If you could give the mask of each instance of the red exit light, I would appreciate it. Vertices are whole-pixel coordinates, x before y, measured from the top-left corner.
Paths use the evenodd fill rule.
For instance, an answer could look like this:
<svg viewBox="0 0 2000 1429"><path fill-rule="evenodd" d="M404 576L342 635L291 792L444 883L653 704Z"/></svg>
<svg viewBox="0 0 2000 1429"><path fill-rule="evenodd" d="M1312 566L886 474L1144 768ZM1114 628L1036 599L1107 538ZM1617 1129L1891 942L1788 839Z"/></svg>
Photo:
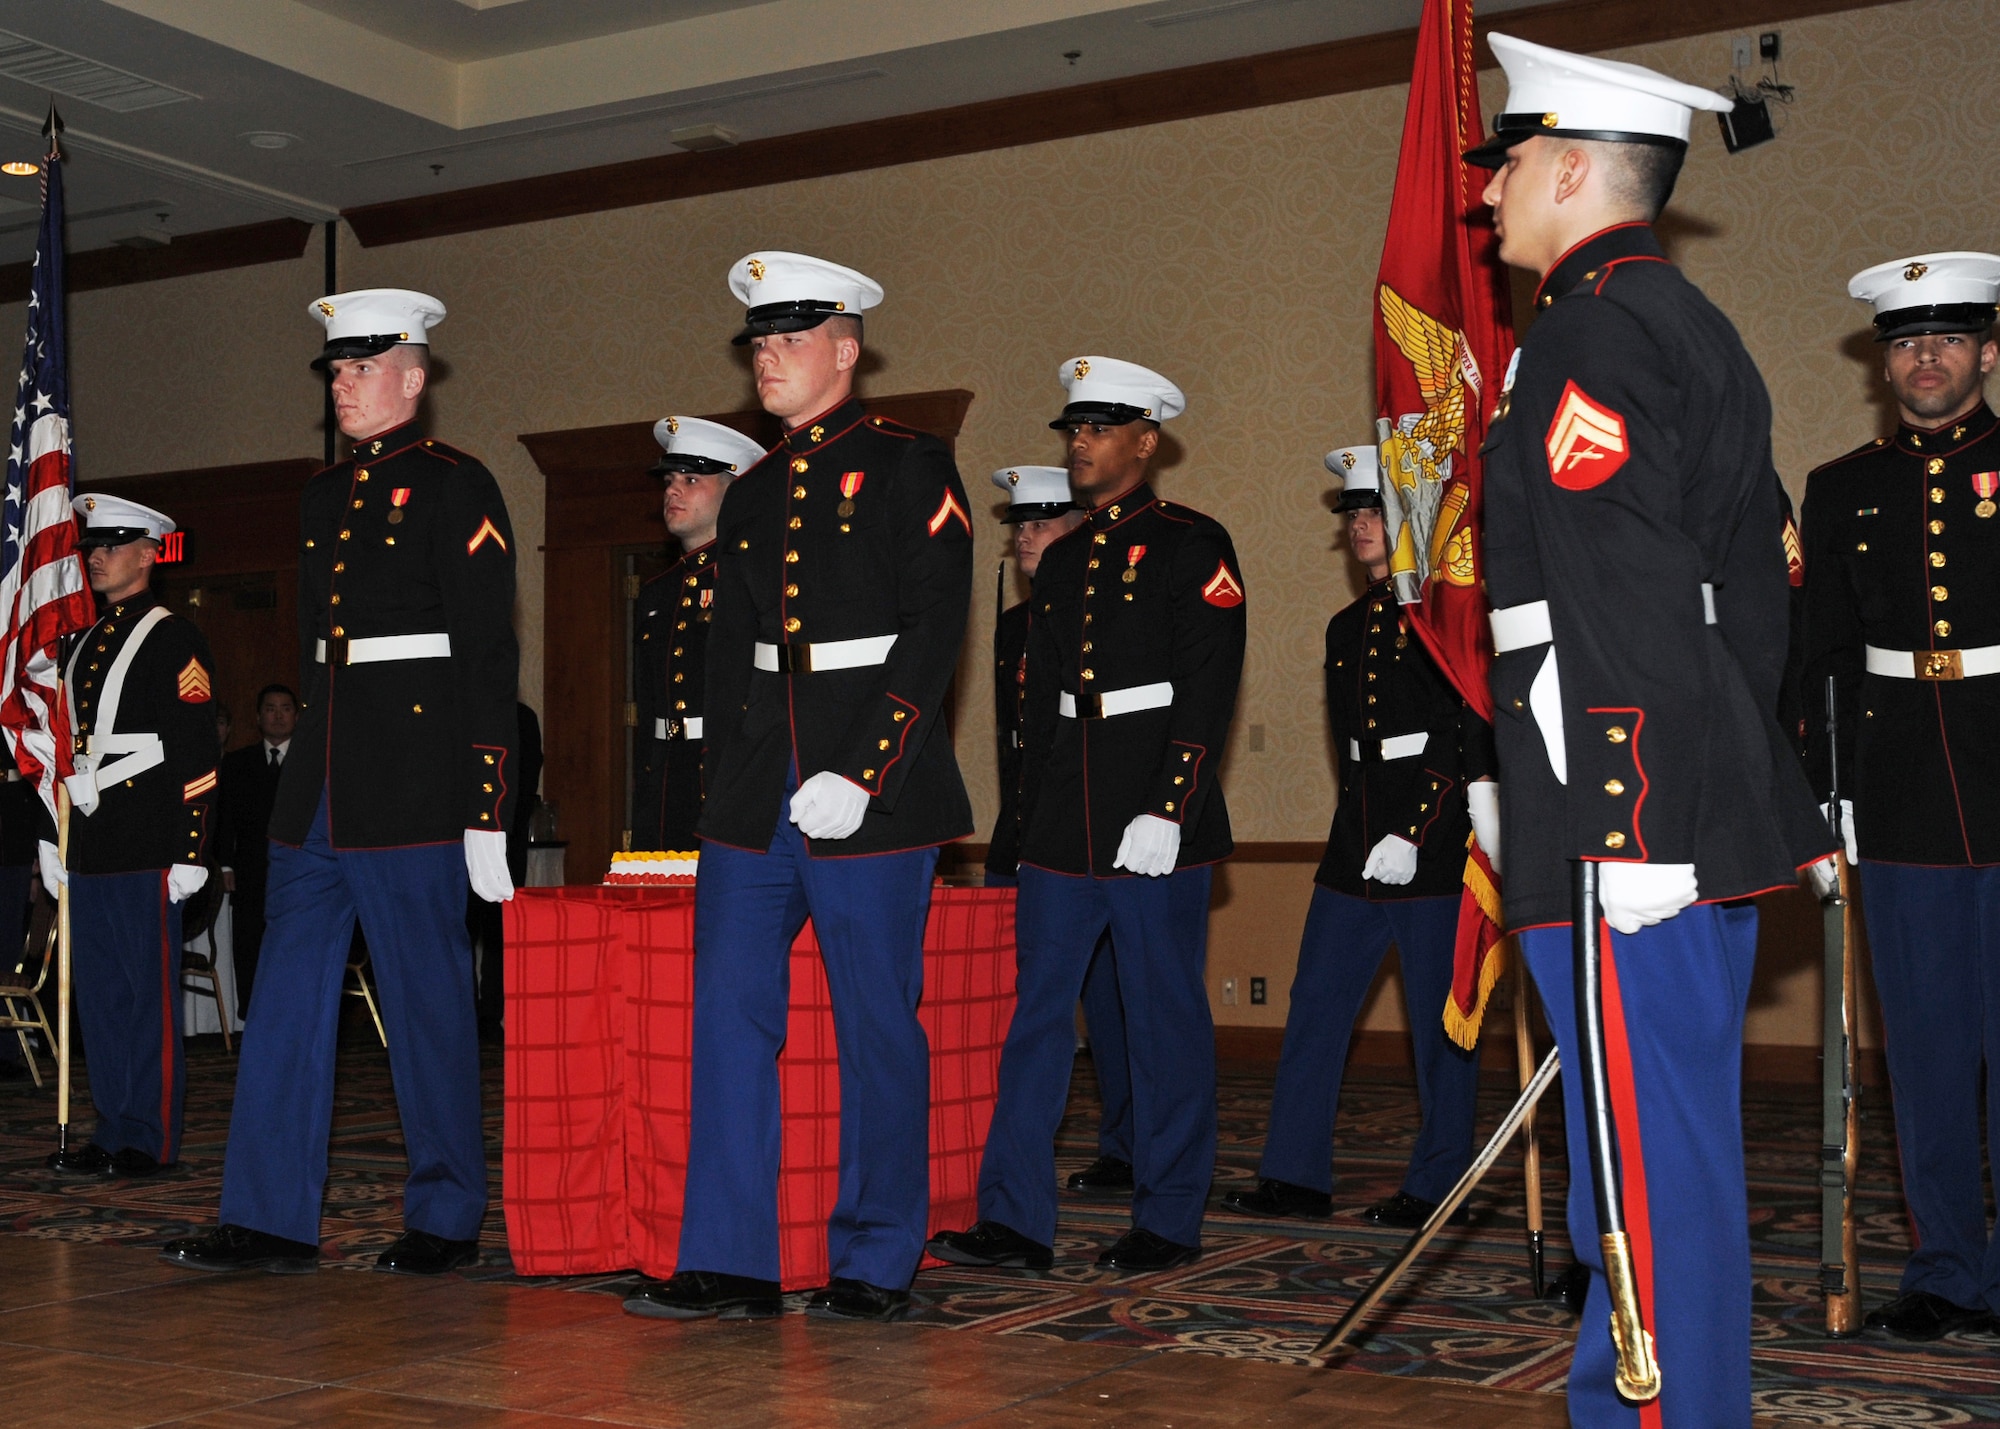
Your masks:
<svg viewBox="0 0 2000 1429"><path fill-rule="evenodd" d="M160 544L156 559L156 564L165 565L183 563L187 560L185 531L178 529L165 535Z"/></svg>

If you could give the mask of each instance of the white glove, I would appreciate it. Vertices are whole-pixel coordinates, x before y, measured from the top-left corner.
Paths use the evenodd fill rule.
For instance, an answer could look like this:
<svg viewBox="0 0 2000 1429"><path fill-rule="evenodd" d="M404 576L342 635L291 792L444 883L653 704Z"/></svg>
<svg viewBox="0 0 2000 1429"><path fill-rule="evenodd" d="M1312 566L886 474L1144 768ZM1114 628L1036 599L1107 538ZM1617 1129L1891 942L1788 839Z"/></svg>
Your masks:
<svg viewBox="0 0 2000 1429"><path fill-rule="evenodd" d="M1144 876L1163 876L1173 872L1176 866L1181 838L1181 825L1150 814L1141 814L1133 819L1124 831L1113 866Z"/></svg>
<svg viewBox="0 0 2000 1429"><path fill-rule="evenodd" d="M55 896L56 890L68 882L68 875L61 862L57 845L42 840L38 846L41 877L44 889L51 897Z"/></svg>
<svg viewBox="0 0 2000 1429"><path fill-rule="evenodd" d="M1847 799L1842 799L1840 811L1841 817L1841 828L1845 846L1845 851L1849 864L1858 866L1859 860L1853 803ZM1829 813L1830 801L1819 806L1821 814L1824 819Z"/></svg>
<svg viewBox="0 0 2000 1429"><path fill-rule="evenodd" d="M205 867L189 864L175 864L168 869L169 903L182 903L203 887L208 879L208 871Z"/></svg>
<svg viewBox="0 0 2000 1429"><path fill-rule="evenodd" d="M1694 864L1670 864L1603 862L1599 866L1599 895L1604 917L1614 930L1628 935L1677 915L1699 897Z"/></svg>
<svg viewBox="0 0 2000 1429"><path fill-rule="evenodd" d="M802 783L790 802L790 818L808 839L839 840L853 835L862 824L871 796L866 789L831 771L821 771Z"/></svg>
<svg viewBox="0 0 2000 1429"><path fill-rule="evenodd" d="M470 887L475 894L484 901L498 903L512 900L514 892L506 856L506 836L502 831L466 829L464 833L464 847Z"/></svg>
<svg viewBox="0 0 2000 1429"><path fill-rule="evenodd" d="M1365 860L1362 872L1364 880L1371 880L1395 886L1407 885L1414 879L1418 866L1418 846L1399 836L1385 835L1374 847Z"/></svg>
<svg viewBox="0 0 2000 1429"><path fill-rule="evenodd" d="M1485 853L1495 873L1500 872L1500 825L1498 784L1489 779L1475 782L1469 785L1467 791L1468 810L1475 837L1479 846Z"/></svg>
<svg viewBox="0 0 2000 1429"><path fill-rule="evenodd" d="M1816 895L1822 899L1830 898L1838 889L1838 873L1835 856L1828 856L1808 866L1806 872Z"/></svg>

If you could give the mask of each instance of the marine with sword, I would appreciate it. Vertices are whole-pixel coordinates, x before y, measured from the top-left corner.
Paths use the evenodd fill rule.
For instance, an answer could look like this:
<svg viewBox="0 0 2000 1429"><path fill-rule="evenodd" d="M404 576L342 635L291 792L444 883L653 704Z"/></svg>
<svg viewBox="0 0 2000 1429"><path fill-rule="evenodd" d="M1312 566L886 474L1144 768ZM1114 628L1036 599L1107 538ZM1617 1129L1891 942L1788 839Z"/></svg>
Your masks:
<svg viewBox="0 0 2000 1429"><path fill-rule="evenodd" d="M1486 561L1496 652L1492 673L1508 867L1505 908L1544 999L1563 1059L1572 1177L1568 1227L1593 1275L1568 1386L1572 1424L1750 1427L1750 1271L1740 1113L1741 1036L1757 933L1751 894L1786 886L1832 846L1800 768L1774 717L1786 651L1788 582L1765 386L1730 322L1666 260L1652 229L1685 157L1693 111L1729 108L1718 95L1635 66L1596 60L1493 34L1510 92L1491 139L1466 158L1496 172L1487 189L1505 263L1539 274L1535 322L1511 366L1486 449Z"/></svg>

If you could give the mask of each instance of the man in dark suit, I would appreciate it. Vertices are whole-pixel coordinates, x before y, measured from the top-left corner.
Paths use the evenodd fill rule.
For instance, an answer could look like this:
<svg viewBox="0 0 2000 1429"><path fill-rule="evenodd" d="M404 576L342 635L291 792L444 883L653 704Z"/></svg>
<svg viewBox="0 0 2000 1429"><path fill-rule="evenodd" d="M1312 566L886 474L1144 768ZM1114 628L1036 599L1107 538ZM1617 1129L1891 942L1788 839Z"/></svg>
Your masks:
<svg viewBox="0 0 2000 1429"><path fill-rule="evenodd" d="M224 889L231 894L233 911L232 951L239 1016L247 1016L256 966L265 924L264 911L270 821L280 773L299 714L295 693L283 684L270 684L259 692L256 710L259 741L227 754L221 764L219 859Z"/></svg>

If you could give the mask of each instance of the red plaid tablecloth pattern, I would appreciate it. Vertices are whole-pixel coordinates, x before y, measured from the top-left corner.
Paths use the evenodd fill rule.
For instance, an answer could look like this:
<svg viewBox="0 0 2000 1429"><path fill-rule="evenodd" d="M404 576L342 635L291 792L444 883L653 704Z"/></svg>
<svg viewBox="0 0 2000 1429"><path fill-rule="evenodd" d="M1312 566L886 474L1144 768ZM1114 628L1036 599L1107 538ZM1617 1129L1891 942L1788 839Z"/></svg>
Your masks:
<svg viewBox="0 0 2000 1429"><path fill-rule="evenodd" d="M506 964L509 1030L504 1194L514 1264L524 1274L600 1273L634 1267L657 1277L672 1274L677 1255L687 1158L692 998L693 898L683 889L573 887L522 891L508 907ZM962 1227L974 1219L979 1159L996 1097L999 1056L1014 1006L1014 903L1012 890L935 889L926 936L925 995L919 1015L931 1043L931 1229ZM826 1280L825 1222L838 1193L840 1095L833 1023L823 968L809 923L792 949L789 1039L779 1061L783 1122L779 1206L781 1281L790 1290Z"/></svg>

